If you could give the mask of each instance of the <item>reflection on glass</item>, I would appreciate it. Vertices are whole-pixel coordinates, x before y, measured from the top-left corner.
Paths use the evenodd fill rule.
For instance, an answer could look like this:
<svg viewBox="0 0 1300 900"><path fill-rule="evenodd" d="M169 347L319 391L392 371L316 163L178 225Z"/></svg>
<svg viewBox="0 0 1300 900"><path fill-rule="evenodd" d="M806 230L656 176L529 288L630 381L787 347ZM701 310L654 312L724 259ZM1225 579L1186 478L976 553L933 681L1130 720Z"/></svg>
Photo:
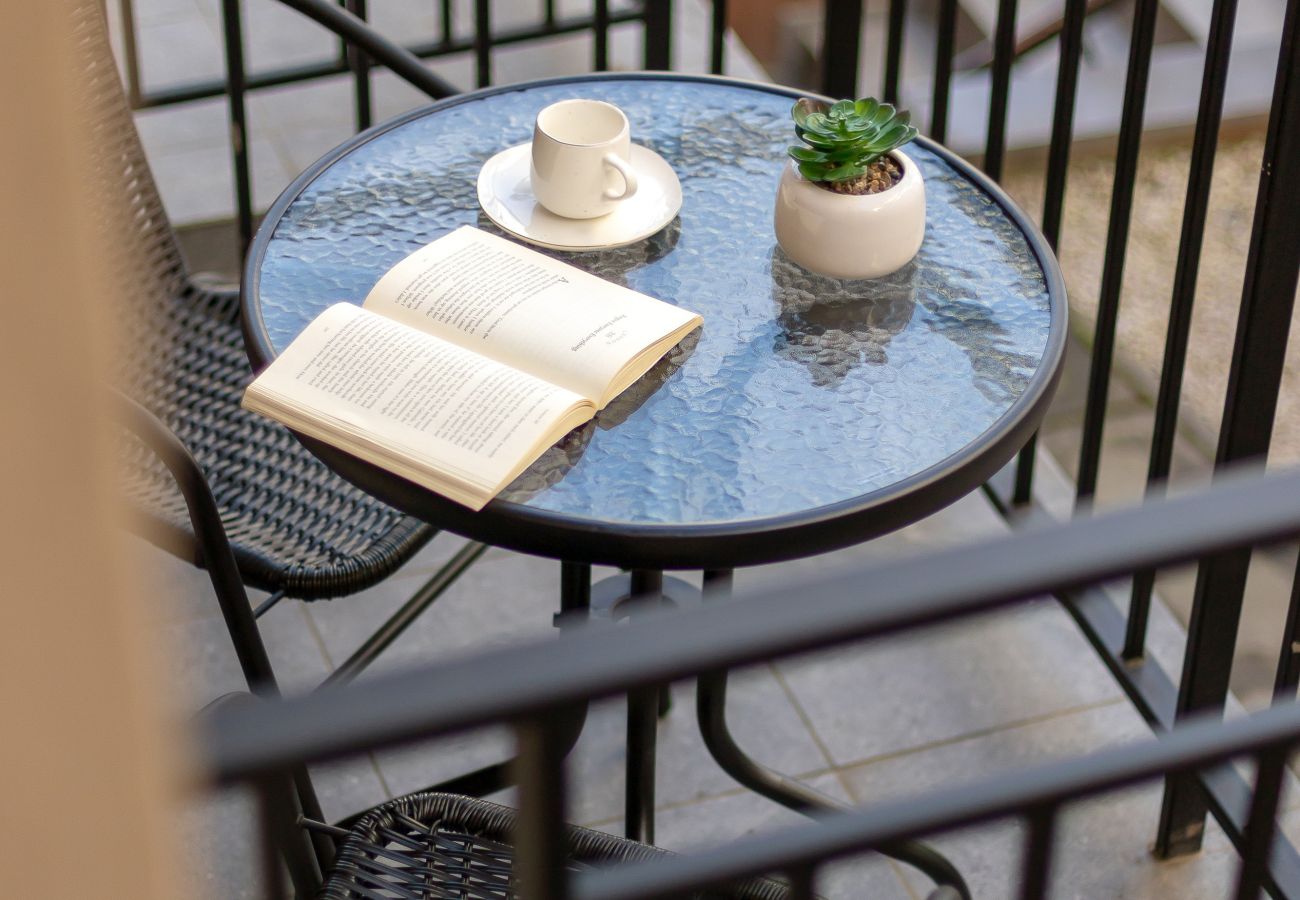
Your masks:
<svg viewBox="0 0 1300 900"><path fill-rule="evenodd" d="M698 328L686 336L645 374L610 402L593 420L600 429L608 430L622 424L679 371L692 354L699 343L702 329Z"/></svg>
<svg viewBox="0 0 1300 900"><path fill-rule="evenodd" d="M773 247L771 263L772 297L776 305L779 330L773 345L778 356L801 363L807 368L816 386L829 387L841 382L853 368L863 365L883 365L888 362L887 347L891 339L908 327L916 307L915 264L910 263L891 275L871 280L842 280L814 274L791 261L779 247Z"/></svg>
<svg viewBox="0 0 1300 900"><path fill-rule="evenodd" d="M595 429L610 430L622 424L631 416L681 369L699 344L702 329L697 329L689 334L662 358L642 377L612 401L590 421L572 431L540 457L507 488L503 496L513 501L522 502L545 488L557 484L579 461L592 439Z"/></svg>
<svg viewBox="0 0 1300 900"><path fill-rule="evenodd" d="M513 502L524 502L547 488L559 483L567 472L577 464L590 443L596 429L594 419L576 428L547 450L510 484L499 496Z"/></svg>

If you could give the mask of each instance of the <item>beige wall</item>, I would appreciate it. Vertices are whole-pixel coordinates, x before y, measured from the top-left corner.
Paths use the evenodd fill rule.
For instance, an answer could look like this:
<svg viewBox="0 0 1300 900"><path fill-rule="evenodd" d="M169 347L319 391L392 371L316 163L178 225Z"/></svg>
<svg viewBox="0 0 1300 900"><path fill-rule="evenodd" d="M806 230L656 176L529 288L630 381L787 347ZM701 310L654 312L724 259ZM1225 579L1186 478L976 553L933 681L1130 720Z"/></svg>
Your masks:
<svg viewBox="0 0 1300 900"><path fill-rule="evenodd" d="M780 21L777 13L783 7L792 5L797 0L739 0L728 5L729 24L759 62L770 70L779 50L779 33ZM807 0L798 0L806 4Z"/></svg>
<svg viewBox="0 0 1300 900"><path fill-rule="evenodd" d="M117 564L107 468L108 436L98 378L110 351L111 299L104 264L105 236L92 229L84 201L85 148L78 141L68 0L8 4L0 40L0 198L0 243L4 284L0 297L0 661L0 782L0 892L12 898L137 898L189 896L192 892L167 884L164 794L170 769L150 670L152 625Z"/></svg>

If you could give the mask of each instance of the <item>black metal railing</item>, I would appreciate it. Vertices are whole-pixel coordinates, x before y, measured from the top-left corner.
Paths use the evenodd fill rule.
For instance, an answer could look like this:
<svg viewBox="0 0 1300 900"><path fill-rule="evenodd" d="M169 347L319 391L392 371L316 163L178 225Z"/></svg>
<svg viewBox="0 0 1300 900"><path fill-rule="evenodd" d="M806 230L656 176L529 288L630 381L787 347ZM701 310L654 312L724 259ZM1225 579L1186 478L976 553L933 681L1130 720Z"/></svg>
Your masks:
<svg viewBox="0 0 1300 900"><path fill-rule="evenodd" d="M812 898L819 865L828 860L966 826L1012 817L1028 826L1018 895L1027 899L1047 896L1058 816L1078 800L1161 776L1173 776L1206 791L1239 758L1254 761L1255 779L1240 799L1244 828L1228 833L1243 858L1236 896L1253 899L1262 888L1283 897L1286 843L1276 824L1286 762L1300 739L1300 706L1293 701L1228 725L1211 719L1181 726L1159 739L879 806L827 815L818 822L696 854L578 874L565 871L563 825L566 802L562 731L565 711L601 699L776 658L970 617L1051 593L1068 594L1138 570L1233 551L1300 534L1300 470L1282 474L1232 473L1198 495L1150 501L1145 506L1033 529L991 541L801 584L797 605L781 590L646 616L627 626L592 626L564 638L486 652L474 658L323 690L292 701L217 708L204 720L196 743L210 783L252 782L264 790L264 839L289 851L291 872L310 873L314 865L292 806L291 773L301 766L491 724L511 723L518 739L520 820L516 833L515 876L531 898L672 898L755 875L786 875L794 898ZM265 877L275 886L279 863L271 860Z"/></svg>
<svg viewBox="0 0 1300 900"><path fill-rule="evenodd" d="M1297 0L1288 0L1281 26L1282 36L1230 373L1219 434L1216 468L1236 461L1267 458L1278 403L1300 267L1300 172L1293 163L1300 158L1300 50ZM1159 730L1197 712L1223 713L1252 553L1245 549L1200 559L1182 673L1169 673L1146 653L1146 634L1156 572L1148 567L1134 573L1128 605L1097 589L1059 596L1137 708ZM1160 496L1170 474L1198 275L1237 10L1236 0L1213 0L1164 351L1148 463L1147 495ZM1134 193L1156 29L1157 0L1135 0L1108 223L1081 436L1075 502L1085 513L1098 486L1127 251L1130 245ZM1085 18L1093 5L1086 0L1063 0L1058 69L1041 224L1051 247L1059 248ZM1169 781L1155 848L1164 857L1199 849L1208 808L1231 834L1241 837L1248 827L1247 782L1228 769L1196 786L1182 776ZM1000 0L994 32L984 169L996 178L1002 175L1017 2ZM1034 497L1032 441L1014 465L991 481L986 490L1001 511L1013 519L1044 510ZM956 3L939 3L931 130L940 140L946 135ZM1300 673L1300 569L1291 592L1286 633L1280 636L1276 683L1279 698L1294 698ZM858 0L829 1L824 42L828 56L856 52L858 39L839 36L838 27L862 14ZM1267 884L1275 896L1300 897L1300 857L1289 843L1275 855ZM891 0L884 91L893 95L903 30L895 21L906 2ZM856 93L857 63L827 59L825 90L841 97Z"/></svg>
<svg viewBox="0 0 1300 900"><path fill-rule="evenodd" d="M1286 0L1279 57L1228 386L1221 419L1215 466L1267 457L1278 402L1300 266L1300 103L1299 0ZM1251 552L1241 548L1200 558L1182 672L1170 672L1146 652L1146 635L1156 575L1155 563L1134 566L1127 603L1095 587L1057 594L1140 713L1160 732L1193 714L1220 715L1225 707ZM1086 515L1104 470L1103 442L1122 306L1146 98L1156 37L1157 0L1135 0L1104 256L1098 277L1099 297L1079 449L1075 506ZM1213 0L1203 70L1148 460L1147 495L1159 497L1170 475L1197 283L1237 11L1237 0ZM318 64L249 75L244 70L239 0L223 0L228 78L150 92L141 91L130 0L120 0L128 26L123 44L130 95L138 109L228 94L240 230L246 240L253 227L242 100L248 90L350 72L356 87L356 122L362 128L370 121L371 61L364 52L341 50L337 58ZM550 1L542 3L537 24L515 29L494 28L489 0L476 0L472 36L457 33L449 0L440 0L440 38L408 49L422 59L473 53L476 84L492 81L492 51L499 46L584 31L593 33L593 69L609 64L608 30L624 22L640 22L644 30L644 63L649 69L671 66L672 2L647 0L624 8L594 0L590 14L562 19ZM1095 1L1061 0L1063 16L1054 40L1059 54L1040 223L1051 247L1060 249L1085 23ZM1162 856L1191 852L1200 846L1207 807L1242 848L1250 829L1250 783L1233 769L1223 766L1208 778L1171 777L1155 844ZM930 98L930 133L941 142L948 134L958 18L958 0L938 0L933 75L928 85L910 86L903 75L910 9L904 0L889 0L881 88L887 99ZM998 178L1007 161L1010 86L1016 55L1017 0L999 0L987 75L991 89L982 166ZM858 95L864 0L825 0L820 89L831 96ZM999 510L1014 522L1046 513L1035 492L1033 442L985 489ZM1279 699L1294 697L1300 670L1300 572L1296 574L1279 649L1276 680ZM1300 898L1300 854L1281 841L1262 880L1273 895ZM712 70L721 71L726 5L714 0L710 46ZM365 0L347 0L342 7L317 0L284 0L300 8L323 7L364 19ZM1159 534L1134 534L1140 544L1158 543ZM434 95L453 86L430 86Z"/></svg>
<svg viewBox="0 0 1300 900"><path fill-rule="evenodd" d="M339 49L333 59L249 74L244 60L243 0L220 0L226 77L149 90L143 87L139 60L137 26L133 0L118 0L122 23L122 50L128 97L135 110L163 107L226 95L228 99L237 220L242 247L251 241L254 216L245 99L250 91L348 74L352 75L356 129L363 130L372 123L372 59L367 55L363 33L348 27L348 21L367 21L368 0L278 0L340 33ZM640 0L614 9L608 0L593 0L590 14L560 17L552 0L544 0L533 23L522 26L498 27L493 23L490 0L474 0L472 29L467 36L458 29L451 0L438 0L439 32L437 38L403 47L414 57L427 61L471 53L474 61L475 88L493 84L492 56L496 48L586 32L593 36L592 70L603 71L609 67L609 33L614 26L639 22L643 28L643 64L646 69L671 68L672 0ZM715 74L723 72L727 0L713 0L708 68ZM443 82L430 96L449 96L462 88Z"/></svg>

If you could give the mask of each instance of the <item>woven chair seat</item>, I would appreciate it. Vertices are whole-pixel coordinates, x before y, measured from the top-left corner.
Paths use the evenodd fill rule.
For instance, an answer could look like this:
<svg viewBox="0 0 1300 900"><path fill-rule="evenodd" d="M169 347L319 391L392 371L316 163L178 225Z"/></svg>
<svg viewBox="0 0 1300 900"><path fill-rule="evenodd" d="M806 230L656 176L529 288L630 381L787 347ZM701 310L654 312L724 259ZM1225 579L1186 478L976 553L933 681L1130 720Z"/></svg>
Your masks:
<svg viewBox="0 0 1300 900"><path fill-rule="evenodd" d="M320 894L321 900L346 900L382 898L499 898L513 900L519 896L512 872L511 834L517 815L514 810L477 799L438 793L415 793L387 802L364 815L342 842L334 866ZM569 865L572 870L665 856L664 850L572 825L566 829L569 845ZM783 884L765 879L749 879L728 892L694 895L702 900L720 900L724 897L746 900L784 900L789 892Z"/></svg>
<svg viewBox="0 0 1300 900"><path fill-rule="evenodd" d="M251 377L238 322L238 296L232 292L208 291L187 285L135 317L124 341L129 348L124 375L127 393L161 419L188 448L205 472L246 584L266 590L282 590L289 596L308 600L350 594L377 583L405 562L437 532L379 502L329 471L282 426L240 408L240 396ZM201 565L201 554L193 538L186 504L169 476L141 444L129 448L124 475L128 500L148 525L143 531L158 544Z"/></svg>

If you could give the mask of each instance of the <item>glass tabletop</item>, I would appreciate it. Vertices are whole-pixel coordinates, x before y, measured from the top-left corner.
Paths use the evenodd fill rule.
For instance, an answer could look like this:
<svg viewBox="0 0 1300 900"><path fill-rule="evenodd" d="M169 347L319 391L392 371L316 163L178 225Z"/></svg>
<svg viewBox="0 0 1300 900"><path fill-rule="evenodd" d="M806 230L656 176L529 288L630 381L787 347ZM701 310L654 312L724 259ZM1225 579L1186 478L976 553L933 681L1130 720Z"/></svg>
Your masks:
<svg viewBox="0 0 1300 900"><path fill-rule="evenodd" d="M480 166L500 149L528 140L537 111L556 100L588 96L618 104L630 119L633 139L664 156L682 181L681 214L662 233L628 248L586 253L546 252L605 278L702 314L706 325L593 420L550 449L501 496L506 501L588 522L680 526L743 522L808 512L899 487L946 466L997 431L1028 392L1046 389L1040 368L1056 364L1065 298L1052 296L1043 263L1011 213L937 149L917 142L905 148L924 174L927 193L926 237L917 259L895 274L875 281L842 281L812 275L787 259L775 244L772 202L791 136L790 95L742 83L683 79L613 78L525 86L435 108L374 133L324 167L280 207L248 302L272 354L285 346L314 317L339 299L359 303L382 273L413 250L465 223L500 233L479 210L475 185Z"/></svg>

